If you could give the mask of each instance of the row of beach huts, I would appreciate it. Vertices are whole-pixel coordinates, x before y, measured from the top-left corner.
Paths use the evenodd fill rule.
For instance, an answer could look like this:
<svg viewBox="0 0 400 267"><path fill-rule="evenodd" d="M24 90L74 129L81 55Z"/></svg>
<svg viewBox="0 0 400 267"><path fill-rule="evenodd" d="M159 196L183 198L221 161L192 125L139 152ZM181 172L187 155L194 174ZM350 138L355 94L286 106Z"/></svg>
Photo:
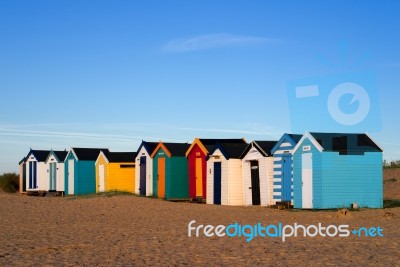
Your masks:
<svg viewBox="0 0 400 267"><path fill-rule="evenodd" d="M356 206L374 208L381 208L383 204L382 159L382 149L366 134L342 133L306 133L302 135L285 133L278 141L253 141L248 143L243 139L209 139L197 138L191 143L148 142L143 141L136 152L112 152L105 148L82 148L72 147L69 151L39 150L31 150L20 162L20 193L78 195L115 190L132 192L142 196L151 196L171 200L191 200L202 201L208 204L233 205L260 205L264 206L291 205L295 208L310 209L325 209Z"/></svg>

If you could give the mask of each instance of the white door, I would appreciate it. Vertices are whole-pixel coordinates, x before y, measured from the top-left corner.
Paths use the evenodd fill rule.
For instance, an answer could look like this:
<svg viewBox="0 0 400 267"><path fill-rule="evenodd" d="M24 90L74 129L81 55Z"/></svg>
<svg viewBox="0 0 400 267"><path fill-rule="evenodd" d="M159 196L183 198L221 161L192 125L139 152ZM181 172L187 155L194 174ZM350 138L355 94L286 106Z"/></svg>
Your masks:
<svg viewBox="0 0 400 267"><path fill-rule="evenodd" d="M99 166L99 192L104 192L105 188L104 179L104 165L102 164L100 165Z"/></svg>
<svg viewBox="0 0 400 267"><path fill-rule="evenodd" d="M73 159L68 161L68 194L73 195L74 193L74 161Z"/></svg>
<svg viewBox="0 0 400 267"><path fill-rule="evenodd" d="M312 179L313 174L312 171L312 153L304 153L306 154L302 154L302 208L305 209L312 209L313 205L312 200L313 200Z"/></svg>

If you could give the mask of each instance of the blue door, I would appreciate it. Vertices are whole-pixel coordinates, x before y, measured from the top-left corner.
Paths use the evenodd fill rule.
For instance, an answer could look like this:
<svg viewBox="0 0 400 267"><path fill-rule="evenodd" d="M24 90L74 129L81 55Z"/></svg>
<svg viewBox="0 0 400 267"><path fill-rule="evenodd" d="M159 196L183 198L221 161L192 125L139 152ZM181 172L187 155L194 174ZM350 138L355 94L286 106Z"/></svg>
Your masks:
<svg viewBox="0 0 400 267"><path fill-rule="evenodd" d="M35 190L38 186L37 185L37 162L35 162L37 161L33 162L33 188L35 188Z"/></svg>
<svg viewBox="0 0 400 267"><path fill-rule="evenodd" d="M50 164L49 172L50 176L50 180L49 191L56 191L56 163L50 163L49 166Z"/></svg>
<svg viewBox="0 0 400 267"><path fill-rule="evenodd" d="M29 188L32 189L37 189L37 162L35 161L30 161L29 164Z"/></svg>
<svg viewBox="0 0 400 267"><path fill-rule="evenodd" d="M31 160L29 163L29 173L28 177L29 185L29 189L32 189L33 187L33 163Z"/></svg>
<svg viewBox="0 0 400 267"><path fill-rule="evenodd" d="M282 156L282 193L281 191L282 197L282 201L291 201L291 196L292 176L292 155L289 154L287 155Z"/></svg>
<svg viewBox="0 0 400 267"><path fill-rule="evenodd" d="M216 204L220 205L221 203L221 162L214 162L214 204Z"/></svg>
<svg viewBox="0 0 400 267"><path fill-rule="evenodd" d="M146 156L141 156L140 159L140 188L139 186L140 195L145 196L146 196Z"/></svg>

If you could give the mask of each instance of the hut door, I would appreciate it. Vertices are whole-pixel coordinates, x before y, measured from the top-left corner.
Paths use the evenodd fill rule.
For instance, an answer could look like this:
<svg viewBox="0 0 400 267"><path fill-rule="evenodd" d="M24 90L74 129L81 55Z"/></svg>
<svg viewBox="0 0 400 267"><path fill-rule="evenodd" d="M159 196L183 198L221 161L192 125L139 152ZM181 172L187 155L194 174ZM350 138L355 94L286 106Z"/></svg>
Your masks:
<svg viewBox="0 0 400 267"><path fill-rule="evenodd" d="M164 198L165 196L165 158L158 158L158 197L160 198Z"/></svg>
<svg viewBox="0 0 400 267"><path fill-rule="evenodd" d="M36 189L37 187L37 162L35 161L30 161L29 164L29 188L32 189Z"/></svg>
<svg viewBox="0 0 400 267"><path fill-rule="evenodd" d="M292 197L291 196L292 174L292 154L282 155L282 188L281 186L282 201L291 201Z"/></svg>
<svg viewBox="0 0 400 267"><path fill-rule="evenodd" d="M104 165L102 164L100 165L99 166L99 192L104 192L105 190L105 179L104 174L105 176L104 169Z"/></svg>
<svg viewBox="0 0 400 267"><path fill-rule="evenodd" d="M49 166L50 183L49 187L49 191L55 191L56 189L56 163L50 163Z"/></svg>
<svg viewBox="0 0 400 267"><path fill-rule="evenodd" d="M252 205L260 205L260 187L259 170L259 166L258 161L257 161L253 160L255 161L250 161L251 175L251 179L252 199Z"/></svg>
<svg viewBox="0 0 400 267"><path fill-rule="evenodd" d="M306 154L302 154L302 208L305 209L309 209L313 208L313 204L312 201L313 197L312 182L312 153L304 153Z"/></svg>
<svg viewBox="0 0 400 267"><path fill-rule="evenodd" d="M203 183L202 166L202 158L196 158L195 167L196 185L196 197L203 197Z"/></svg>
<svg viewBox="0 0 400 267"><path fill-rule="evenodd" d="M146 194L146 156L141 156L140 159L140 188L139 186L140 195L145 196Z"/></svg>
<svg viewBox="0 0 400 267"><path fill-rule="evenodd" d="M68 160L68 194L73 195L74 193L74 160L72 159L70 160Z"/></svg>
<svg viewBox="0 0 400 267"><path fill-rule="evenodd" d="M214 162L214 204L221 204L221 162Z"/></svg>
<svg viewBox="0 0 400 267"><path fill-rule="evenodd" d="M33 162L30 161L29 164L28 173L29 189L33 188L33 184L32 181L33 183L32 174L32 166Z"/></svg>

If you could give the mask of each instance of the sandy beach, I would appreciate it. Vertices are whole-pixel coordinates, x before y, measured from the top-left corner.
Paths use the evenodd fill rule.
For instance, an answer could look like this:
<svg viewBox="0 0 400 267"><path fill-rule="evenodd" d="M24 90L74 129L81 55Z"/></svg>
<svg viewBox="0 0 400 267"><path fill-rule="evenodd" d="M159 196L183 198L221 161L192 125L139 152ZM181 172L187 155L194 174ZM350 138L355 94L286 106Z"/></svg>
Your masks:
<svg viewBox="0 0 400 267"><path fill-rule="evenodd" d="M255 265L292 266L400 266L400 208L392 208L373 210L350 211L345 215L337 211L319 211L279 210L262 207L233 207L186 203L169 202L157 199L129 196L54 197L32 197L16 194L0 193L0 266L22 266L52 265L73 266L77 265L124 266L136 265L171 266L179 265L198 266L214 265L227 266L251 266ZM350 230L366 227L381 227L383 236L368 237L353 235L346 237L289 237L284 243L280 237L257 237L246 243L246 237L207 237L203 235L199 237L188 237L188 223L196 219L195 225L228 225L234 223L253 225L259 223L292 225L296 223L304 225L349 225ZM400 170L385 171L384 183L385 199L400 199Z"/></svg>

